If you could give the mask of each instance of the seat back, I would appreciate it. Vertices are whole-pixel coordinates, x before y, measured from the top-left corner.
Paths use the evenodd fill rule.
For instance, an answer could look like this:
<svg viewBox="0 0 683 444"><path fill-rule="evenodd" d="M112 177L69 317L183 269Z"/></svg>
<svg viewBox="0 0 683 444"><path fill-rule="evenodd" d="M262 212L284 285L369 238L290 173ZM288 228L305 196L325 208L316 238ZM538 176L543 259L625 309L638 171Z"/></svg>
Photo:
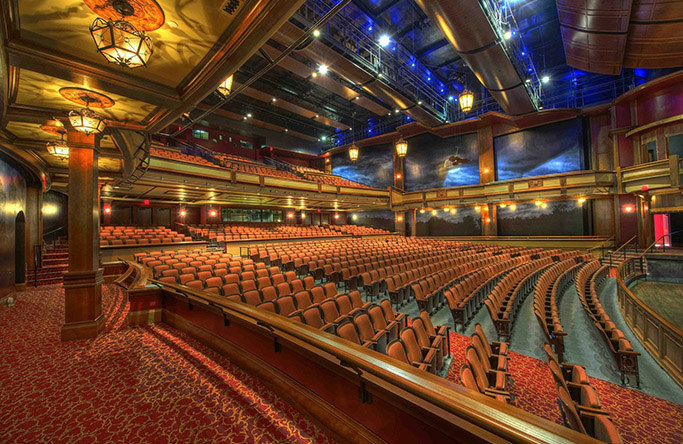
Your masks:
<svg viewBox="0 0 683 444"><path fill-rule="evenodd" d="M588 434L574 405L573 401L567 390L561 386L557 387L560 407L563 413L565 419L569 427L574 430L586 434Z"/></svg>
<svg viewBox="0 0 683 444"><path fill-rule="evenodd" d="M481 392L478 385L474 374L468 365L464 364L461 368L460 373L460 378L464 386L469 389L474 391Z"/></svg>
<svg viewBox="0 0 683 444"><path fill-rule="evenodd" d="M422 363L422 353L418 343L417 338L414 331L411 327L407 327L402 329L400 333L400 339L404 346L408 359L410 363Z"/></svg>
<svg viewBox="0 0 683 444"><path fill-rule="evenodd" d="M361 344L359 336L355 324L350 320L341 323L337 328L337 335L344 339L345 339L360 345Z"/></svg>
<svg viewBox="0 0 683 444"><path fill-rule="evenodd" d="M406 352L405 348L403 344L400 340L397 339L392 341L388 344L386 349L387 355L405 363L410 364Z"/></svg>
<svg viewBox="0 0 683 444"><path fill-rule="evenodd" d="M318 305L314 305L305 309L302 313L302 318L306 324L316 328L322 328L325 324L323 320L321 310Z"/></svg>

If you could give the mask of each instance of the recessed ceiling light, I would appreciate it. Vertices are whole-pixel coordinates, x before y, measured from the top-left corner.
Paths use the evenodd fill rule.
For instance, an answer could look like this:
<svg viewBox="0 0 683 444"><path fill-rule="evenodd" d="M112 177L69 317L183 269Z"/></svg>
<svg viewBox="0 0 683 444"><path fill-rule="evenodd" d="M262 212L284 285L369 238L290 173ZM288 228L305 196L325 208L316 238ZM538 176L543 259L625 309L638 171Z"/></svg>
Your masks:
<svg viewBox="0 0 683 444"><path fill-rule="evenodd" d="M251 112L250 114L249 112L247 115L248 118L251 118L252 116Z"/></svg>
<svg viewBox="0 0 683 444"><path fill-rule="evenodd" d="M315 118L318 118L319 116L319 114L317 114L316 113Z"/></svg>
<svg viewBox="0 0 683 444"><path fill-rule="evenodd" d="M318 37L320 36L320 31L317 29L315 29L312 34L313 34L313 36L317 38Z"/></svg>
<svg viewBox="0 0 683 444"><path fill-rule="evenodd" d="M548 83L550 81L550 77L546 75L542 77L542 82L544 83Z"/></svg>
<svg viewBox="0 0 683 444"><path fill-rule="evenodd" d="M391 38L386 34L382 34L379 39L379 44L383 47L384 47L388 46L391 42Z"/></svg>
<svg viewBox="0 0 683 444"><path fill-rule="evenodd" d="M272 100L272 102L276 102L277 100L277 98L273 97Z"/></svg>
<svg viewBox="0 0 683 444"><path fill-rule="evenodd" d="M328 71L328 69L327 65L323 64L321 64L318 68L318 72L321 74L325 75Z"/></svg>
<svg viewBox="0 0 683 444"><path fill-rule="evenodd" d="M174 21L167 21L166 23L170 28L174 29L178 28L178 23Z"/></svg>

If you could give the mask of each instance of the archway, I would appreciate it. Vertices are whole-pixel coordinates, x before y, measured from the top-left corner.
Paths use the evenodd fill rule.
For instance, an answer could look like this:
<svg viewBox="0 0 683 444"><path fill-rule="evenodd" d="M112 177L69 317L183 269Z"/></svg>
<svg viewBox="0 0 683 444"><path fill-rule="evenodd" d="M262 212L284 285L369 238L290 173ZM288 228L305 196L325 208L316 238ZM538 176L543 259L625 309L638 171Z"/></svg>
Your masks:
<svg viewBox="0 0 683 444"><path fill-rule="evenodd" d="M25 239L25 219L24 212L20 211L16 217L15 222L15 283L20 284L26 282L26 262Z"/></svg>

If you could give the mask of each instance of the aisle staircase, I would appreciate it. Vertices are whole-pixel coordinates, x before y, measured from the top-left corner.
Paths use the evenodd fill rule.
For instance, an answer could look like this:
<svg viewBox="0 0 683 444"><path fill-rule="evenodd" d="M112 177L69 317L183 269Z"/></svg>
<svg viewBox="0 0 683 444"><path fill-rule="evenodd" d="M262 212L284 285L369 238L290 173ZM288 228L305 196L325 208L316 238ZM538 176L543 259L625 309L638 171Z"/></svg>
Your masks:
<svg viewBox="0 0 683 444"><path fill-rule="evenodd" d="M46 245L42 253L42 263L37 270L29 270L27 274L27 281L29 286L37 286L59 284L63 283L63 274L68 268L68 243L65 237L60 237L52 244Z"/></svg>

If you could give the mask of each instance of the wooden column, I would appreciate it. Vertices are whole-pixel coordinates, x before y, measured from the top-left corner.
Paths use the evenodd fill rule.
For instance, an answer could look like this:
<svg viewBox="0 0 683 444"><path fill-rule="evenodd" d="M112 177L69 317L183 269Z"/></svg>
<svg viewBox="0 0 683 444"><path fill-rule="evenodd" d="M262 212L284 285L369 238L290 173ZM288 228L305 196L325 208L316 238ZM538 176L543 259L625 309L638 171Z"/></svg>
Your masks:
<svg viewBox="0 0 683 444"><path fill-rule="evenodd" d="M43 225L42 220L42 200L43 192L41 187L27 187L26 192L26 209L25 213L26 221L26 242L25 246L26 258L27 282L29 279L28 270L35 270L34 255L34 246L42 244Z"/></svg>
<svg viewBox="0 0 683 444"><path fill-rule="evenodd" d="M396 154L396 150L394 148L393 153L393 163L394 185L398 190L405 190L404 179L405 181L404 172L404 159L400 157Z"/></svg>
<svg viewBox="0 0 683 444"><path fill-rule="evenodd" d="M489 125L483 127L478 130L479 166L480 182L482 184L489 183L495 181L495 165L494 158L493 135L492 127Z"/></svg>
<svg viewBox="0 0 683 444"><path fill-rule="evenodd" d="M404 235L406 234L406 226L405 213L403 212L395 212L395 228L397 233Z"/></svg>
<svg viewBox="0 0 683 444"><path fill-rule="evenodd" d="M638 239L640 248L646 248L655 241L654 226L654 216L650 209L651 204L649 195L645 194L645 198L638 196L636 202L636 209L638 224Z"/></svg>
<svg viewBox="0 0 683 444"><path fill-rule="evenodd" d="M412 237L416 237L417 235L416 224L417 226L417 209L413 209L411 213L411 231L410 236Z"/></svg>
<svg viewBox="0 0 683 444"><path fill-rule="evenodd" d="M99 204L98 181L98 148L93 135L87 136L82 132L68 131L67 137L70 148L69 162L68 213L68 221L69 267L64 276L65 302L65 322L61 331L61 341L82 339L96 337L104 328L101 299L101 286L103 282L103 271L99 266Z"/></svg>
<svg viewBox="0 0 683 444"><path fill-rule="evenodd" d="M498 236L497 223L497 208L496 204L487 204L481 208L480 215L481 213L482 233L483 236Z"/></svg>

